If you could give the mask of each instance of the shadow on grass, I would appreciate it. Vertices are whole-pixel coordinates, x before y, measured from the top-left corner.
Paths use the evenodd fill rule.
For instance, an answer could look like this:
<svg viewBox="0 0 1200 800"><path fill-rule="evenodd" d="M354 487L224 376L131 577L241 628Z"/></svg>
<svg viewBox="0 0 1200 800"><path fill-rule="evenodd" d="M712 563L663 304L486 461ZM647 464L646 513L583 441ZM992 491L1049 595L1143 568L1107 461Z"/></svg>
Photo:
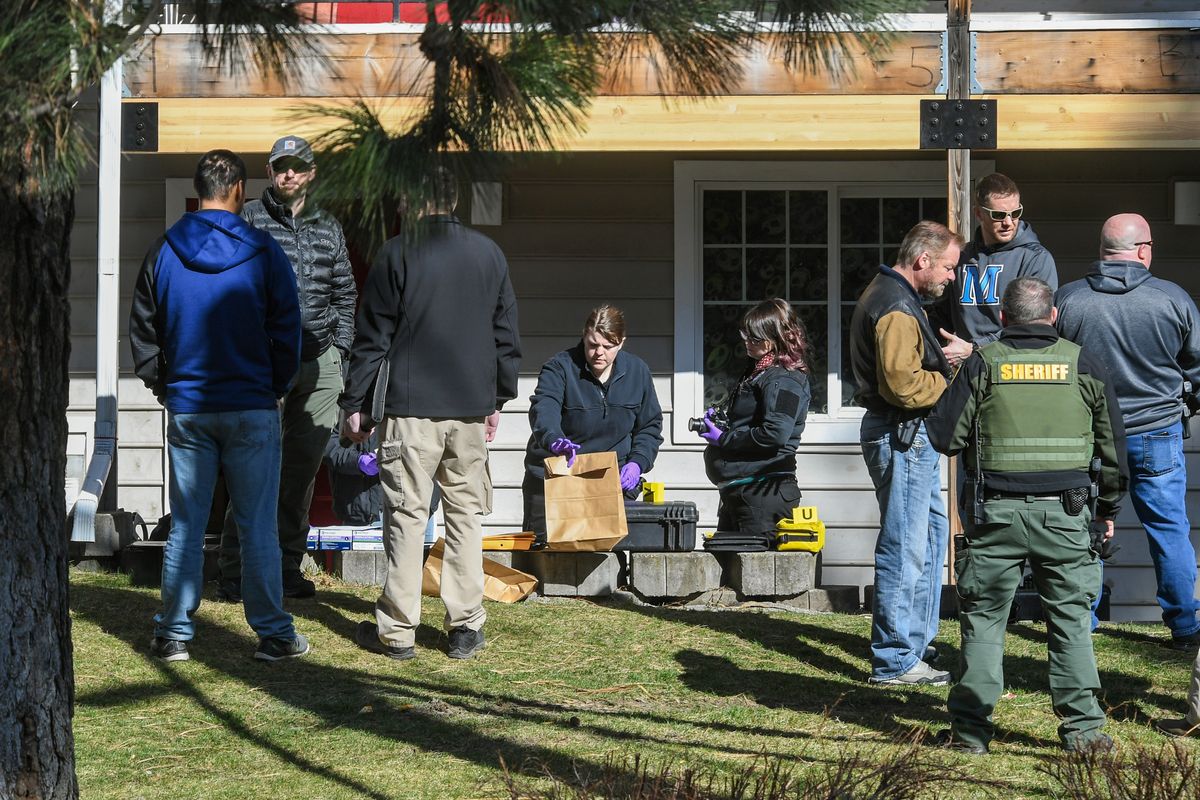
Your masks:
<svg viewBox="0 0 1200 800"><path fill-rule="evenodd" d="M615 742L652 743L674 748L697 748L735 757L760 756L764 748L730 746L735 736L713 743L713 730L742 736L813 739L812 733L684 718L647 711L543 701L500 692L478 691L396 672L379 675L351 667L333 666L311 658L269 665L250 659L257 642L247 627L243 633L199 619L191 659L292 707L318 716L325 729L343 728L356 730L429 752L441 753L494 770L502 758L509 764L541 764L560 771L597 769L603 754L578 757L538 742L574 730ZM83 583L72 586L72 607L77 618L88 621L144 656L158 669L168 685L124 686L78 695L79 706L109 708L171 696L186 697L236 737L317 778L374 799L389 797L346 770L315 763L261 727L252 728L241 720L239 712L221 706L188 673L185 665L164 665L150 659L147 650L152 617L158 607L158 599L145 593ZM371 604L337 593L329 593L320 600L289 603L290 612L323 625L333 635L351 641L356 623L338 609L357 615ZM530 737L527 730L506 736L496 718L543 726L542 735ZM424 624L418 637L426 644L438 644L444 634ZM607 721L623 720L664 729L632 730ZM336 686L338 691L313 691L319 686Z"/></svg>

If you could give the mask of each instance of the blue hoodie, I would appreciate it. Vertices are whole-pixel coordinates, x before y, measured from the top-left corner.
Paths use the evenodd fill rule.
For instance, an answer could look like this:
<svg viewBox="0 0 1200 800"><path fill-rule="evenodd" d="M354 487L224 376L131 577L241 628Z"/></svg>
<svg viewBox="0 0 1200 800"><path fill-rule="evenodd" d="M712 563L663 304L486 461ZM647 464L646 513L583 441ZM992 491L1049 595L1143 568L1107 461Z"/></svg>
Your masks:
<svg viewBox="0 0 1200 800"><path fill-rule="evenodd" d="M185 214L147 253L135 289L130 320L130 337L137 374L173 414L272 409L289 387L299 367L301 324L294 273L280 246L267 234L257 230L236 215L219 209Z"/></svg>
<svg viewBox="0 0 1200 800"><path fill-rule="evenodd" d="M1054 297L1058 312L1057 325L1060 335L1080 345L1092 357L1106 365L1128 435L1164 429L1179 422L1183 412L1182 393L1184 379L1200 387L1200 319L1191 297L1178 285L1155 277L1142 263L1127 261L1096 261L1086 277L1063 286Z"/></svg>

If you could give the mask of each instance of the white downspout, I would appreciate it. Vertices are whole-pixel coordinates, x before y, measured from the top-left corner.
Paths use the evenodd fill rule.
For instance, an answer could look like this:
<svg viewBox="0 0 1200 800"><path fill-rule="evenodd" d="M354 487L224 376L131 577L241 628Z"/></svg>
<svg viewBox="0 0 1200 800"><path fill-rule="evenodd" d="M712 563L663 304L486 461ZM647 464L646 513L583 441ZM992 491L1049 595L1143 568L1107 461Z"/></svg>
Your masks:
<svg viewBox="0 0 1200 800"><path fill-rule="evenodd" d="M98 171L96 336L96 398L95 433L91 460L78 497L74 504L74 520L71 541L95 542L95 520L100 498L115 461L117 445L119 351L119 305L120 295L119 266L121 171L121 100L123 80L123 64L119 58L100 81Z"/></svg>

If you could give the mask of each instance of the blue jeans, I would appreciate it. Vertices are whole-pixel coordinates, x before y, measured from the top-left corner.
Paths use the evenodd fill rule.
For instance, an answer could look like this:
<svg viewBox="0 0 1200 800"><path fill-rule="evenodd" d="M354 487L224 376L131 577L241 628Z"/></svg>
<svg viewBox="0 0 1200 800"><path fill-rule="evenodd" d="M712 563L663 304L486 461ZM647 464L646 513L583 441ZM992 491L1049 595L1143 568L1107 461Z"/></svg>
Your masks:
<svg viewBox="0 0 1200 800"><path fill-rule="evenodd" d="M864 460L872 480L880 510L881 528L875 551L875 581L871 646L872 676L880 680L900 676L915 666L938 631L943 570L949 526L941 491L939 454L931 447L922 422L910 448L897 450L896 425L885 415L867 412L859 428Z"/></svg>
<svg viewBox="0 0 1200 800"><path fill-rule="evenodd" d="M199 606L203 582L203 543L219 468L223 469L233 516L241 532L242 573L241 588L246 619L260 638L294 637L292 617L282 610L281 557L276 518L281 457L279 413L273 409L214 413L169 414L167 437L171 472L169 489L172 525L164 553L161 590L163 610L155 616L155 636L185 641L194 638L193 614Z"/></svg>
<svg viewBox="0 0 1200 800"><path fill-rule="evenodd" d="M1185 637L1200 632L1200 624L1196 617L1197 605L1194 595L1196 576L1196 556L1189 537L1190 528L1185 505L1186 470L1182 449L1182 425L1178 423L1164 429L1127 435L1127 456L1130 474L1129 493L1137 516L1146 532L1158 586L1157 599L1163 611L1163 619L1174 637Z"/></svg>

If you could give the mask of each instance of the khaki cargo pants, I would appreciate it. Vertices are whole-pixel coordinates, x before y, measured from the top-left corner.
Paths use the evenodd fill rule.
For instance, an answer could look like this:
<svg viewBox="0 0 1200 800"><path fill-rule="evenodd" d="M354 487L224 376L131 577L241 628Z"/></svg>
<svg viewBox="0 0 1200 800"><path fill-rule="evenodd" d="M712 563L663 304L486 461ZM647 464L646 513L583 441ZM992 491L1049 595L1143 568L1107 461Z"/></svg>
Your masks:
<svg viewBox="0 0 1200 800"><path fill-rule="evenodd" d="M441 595L446 607L445 628L481 629L487 616L483 608L482 518L492 511L492 491L483 417L464 419L401 417L385 417L380 429L379 467L384 499L383 538L388 567L381 594L375 606L379 640L388 646L413 647L421 613L422 558L425 532L435 480L442 490L442 507L446 525Z"/></svg>

